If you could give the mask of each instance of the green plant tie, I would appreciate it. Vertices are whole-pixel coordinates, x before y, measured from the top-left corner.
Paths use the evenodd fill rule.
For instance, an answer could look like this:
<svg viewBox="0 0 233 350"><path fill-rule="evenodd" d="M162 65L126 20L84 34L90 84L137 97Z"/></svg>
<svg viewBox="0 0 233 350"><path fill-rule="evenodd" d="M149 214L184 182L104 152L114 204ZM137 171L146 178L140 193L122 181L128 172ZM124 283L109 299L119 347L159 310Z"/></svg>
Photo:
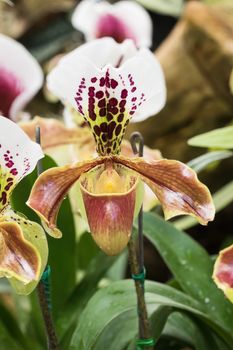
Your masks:
<svg viewBox="0 0 233 350"><path fill-rule="evenodd" d="M145 281L146 275L146 271L144 266L143 269L141 273L137 274L133 274L131 275L132 279L136 281L140 281L143 286Z"/></svg>
<svg viewBox="0 0 233 350"><path fill-rule="evenodd" d="M46 283L49 279L49 278L51 271L50 265L47 265L41 277L41 281L43 282L45 281Z"/></svg>
<svg viewBox="0 0 233 350"><path fill-rule="evenodd" d="M49 279L51 271L50 265L47 265L41 277L41 281L44 287L46 299L48 306L48 307L51 311L52 307L51 301L50 288L50 284Z"/></svg>
<svg viewBox="0 0 233 350"><path fill-rule="evenodd" d="M152 338L148 338L144 339L138 339L136 342L137 346L137 350L141 350L145 348L146 347L151 347L155 345L155 340Z"/></svg>

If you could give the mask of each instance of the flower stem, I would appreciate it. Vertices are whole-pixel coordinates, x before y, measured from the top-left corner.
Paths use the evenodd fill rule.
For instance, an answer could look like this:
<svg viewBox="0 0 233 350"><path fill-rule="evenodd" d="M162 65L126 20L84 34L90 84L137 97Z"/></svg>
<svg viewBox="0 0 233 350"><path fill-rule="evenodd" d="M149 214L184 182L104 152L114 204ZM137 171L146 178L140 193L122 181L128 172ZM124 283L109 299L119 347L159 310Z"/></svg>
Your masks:
<svg viewBox="0 0 233 350"><path fill-rule="evenodd" d="M139 280L134 280L137 297L138 316L139 320L139 335L141 339L146 339L151 338L151 336L149 320L146 306L144 292L144 284ZM131 238L128 244L129 260L130 267L132 275L137 275L141 273L140 266L138 262L137 255L137 251L135 241L133 237L131 235ZM153 347L147 347L147 350L153 350Z"/></svg>
<svg viewBox="0 0 233 350"><path fill-rule="evenodd" d="M38 296L40 304L42 314L47 335L48 346L48 350L59 350L57 337L56 334L54 325L50 308L49 304L47 298L48 300L47 294L46 287L45 283L41 280L38 285L37 288Z"/></svg>
<svg viewBox="0 0 233 350"><path fill-rule="evenodd" d="M58 340L57 338L53 320L51 311L50 290L49 282L50 268L48 264L43 273L40 281L37 287L37 291L41 310L42 314L47 337L48 346L48 350L59 350L58 344ZM36 128L36 141L40 146L41 142L41 137L40 128L38 125ZM39 176L43 171L42 159L37 162L37 175Z"/></svg>

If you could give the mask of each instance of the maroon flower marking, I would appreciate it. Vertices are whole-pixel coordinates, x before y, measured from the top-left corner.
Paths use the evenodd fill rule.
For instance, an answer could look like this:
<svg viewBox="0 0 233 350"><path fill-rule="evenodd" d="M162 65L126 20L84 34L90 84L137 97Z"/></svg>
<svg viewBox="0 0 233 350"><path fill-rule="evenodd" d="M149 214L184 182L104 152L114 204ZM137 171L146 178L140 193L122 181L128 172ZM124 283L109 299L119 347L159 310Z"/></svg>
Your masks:
<svg viewBox="0 0 233 350"><path fill-rule="evenodd" d="M136 38L134 34L131 30L125 23L115 16L111 14L103 14L99 19L96 26L96 35L95 33L96 38L108 37L112 37L113 38L119 43L123 42L126 39L132 39L136 44Z"/></svg>
<svg viewBox="0 0 233 350"><path fill-rule="evenodd" d="M82 78L77 88L75 99L79 111L92 129L97 145L97 152L102 155L113 153L116 154L120 152L120 145L122 138L122 134L125 130L129 119L133 116L140 104L142 104L145 100L145 94L138 95L134 79L132 74L128 74L125 79L121 74L118 74L118 78L117 80L114 72L114 77L111 76L110 69L106 69L100 76L93 76L88 79Z"/></svg>

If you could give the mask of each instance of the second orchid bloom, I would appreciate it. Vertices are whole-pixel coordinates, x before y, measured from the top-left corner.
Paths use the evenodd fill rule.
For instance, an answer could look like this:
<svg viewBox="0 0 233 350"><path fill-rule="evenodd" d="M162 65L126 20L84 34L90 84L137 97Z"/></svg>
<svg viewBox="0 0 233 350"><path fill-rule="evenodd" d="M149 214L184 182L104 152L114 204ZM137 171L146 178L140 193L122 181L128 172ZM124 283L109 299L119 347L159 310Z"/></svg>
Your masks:
<svg viewBox="0 0 233 350"><path fill-rule="evenodd" d="M0 277L7 277L12 285L19 294L29 294L36 286L39 281L47 262L48 254L48 247L45 233L41 226L36 223L29 220L12 209L10 203L10 199L12 192L18 183L35 168L37 161L43 157L42 151L39 145L31 141L27 135L23 132L17 124L0 115L0 128L1 132L0 139Z"/></svg>
<svg viewBox="0 0 233 350"><path fill-rule="evenodd" d="M92 236L101 249L109 255L116 255L124 249L130 238L134 218L137 214L142 202L141 182L146 183L154 192L162 205L166 219L182 214L188 214L196 217L203 225L214 219L214 207L208 188L197 179L196 173L184 164L177 161L164 159L160 160L149 161L138 158L131 159L120 154L121 144L126 128L131 118L137 118L141 120L156 113L164 106L166 93L163 73L159 64L152 53L146 49L136 50L135 46L129 41L119 44L110 39L100 39L92 44L100 49L95 59L96 65L91 60L91 48L90 44L73 51L63 58L58 65L50 74L48 78L48 84L53 93L62 98L65 104L72 106L81 114L90 127L96 142L98 157L94 159L48 170L41 175L35 183L28 201L28 205L37 212L42 219L48 232L55 237L60 237L61 233L56 226L56 220L60 205L74 183L78 182L80 187L80 195L77 199L80 203L80 210L87 219Z"/></svg>

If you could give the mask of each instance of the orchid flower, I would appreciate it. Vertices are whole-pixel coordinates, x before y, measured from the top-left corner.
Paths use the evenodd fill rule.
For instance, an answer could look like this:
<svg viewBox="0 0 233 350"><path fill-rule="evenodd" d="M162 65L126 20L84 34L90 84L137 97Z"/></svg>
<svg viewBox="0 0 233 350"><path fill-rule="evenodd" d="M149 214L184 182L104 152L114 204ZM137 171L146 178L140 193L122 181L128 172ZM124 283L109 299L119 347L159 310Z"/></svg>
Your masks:
<svg viewBox="0 0 233 350"><path fill-rule="evenodd" d="M66 165L73 162L84 161L82 160L92 159L97 156L95 142L89 127L88 126L82 127L66 127L62 122L52 118L42 118L38 116L29 121L24 121L19 123L20 126L29 137L33 140L35 139L35 130L38 125L41 131L41 145L43 152L53 158L59 166ZM146 184L145 186L145 193L143 203L143 207L144 211L150 211L158 202L154 194ZM79 190L79 186L73 186L70 194L70 198L72 206L73 214L76 215L78 230L76 231L80 232L80 213L76 198ZM144 145L144 159L151 160L157 160L162 158L160 151L156 149L151 149ZM124 156L132 158L135 157L130 144L128 140L122 140L121 152ZM83 229L87 225L82 225Z"/></svg>
<svg viewBox="0 0 233 350"><path fill-rule="evenodd" d="M119 1L112 5L105 1L83 0L76 8L72 17L72 23L74 27L84 33L86 40L88 41L99 38L106 37L111 37L120 43L127 39L132 39L137 47L150 47L152 43L152 23L149 15L143 7L132 1Z"/></svg>
<svg viewBox="0 0 233 350"><path fill-rule="evenodd" d="M27 135L23 132L17 124L0 115L0 277L7 277L12 285L18 293L27 294L33 290L38 282L47 262L48 251L46 237L44 231L41 226L16 213L10 206L10 197L14 189L20 180L28 174L33 171L38 160L44 156L39 145L31 141Z"/></svg>
<svg viewBox="0 0 233 350"><path fill-rule="evenodd" d="M13 39L2 34L0 34L0 113L16 122L19 118L18 114L33 97L41 87L43 82L43 73L38 63L26 49L19 43Z"/></svg>
<svg viewBox="0 0 233 350"><path fill-rule="evenodd" d="M229 300L233 303L233 245L230 246L220 251L219 255L216 260L214 267L213 278L216 284L224 293Z"/></svg>
<svg viewBox="0 0 233 350"><path fill-rule="evenodd" d="M122 64L103 64L103 52L95 59L102 62L101 68L96 67L82 55L78 58L76 54L70 53L60 61L58 65L49 75L48 82L51 90L57 93L63 87L67 101L82 114L91 129L95 140L98 157L93 159L47 170L38 178L33 187L27 204L40 216L49 234L57 238L61 237L61 233L56 226L56 220L61 203L75 182L80 185L80 209L88 222L92 236L101 249L109 255L119 254L127 244L130 238L133 221L141 205L141 181L147 184L154 192L162 205L166 219L182 214L188 214L196 217L202 225L214 219L214 208L211 196L207 187L198 180L195 172L184 164L174 160L161 159L152 161L140 158L130 158L120 154L121 142L130 119L139 111L143 116L157 113L164 103L164 81L161 69L154 57L148 50L142 50L132 58L127 60L120 56ZM74 70L74 64L78 69Z"/></svg>

